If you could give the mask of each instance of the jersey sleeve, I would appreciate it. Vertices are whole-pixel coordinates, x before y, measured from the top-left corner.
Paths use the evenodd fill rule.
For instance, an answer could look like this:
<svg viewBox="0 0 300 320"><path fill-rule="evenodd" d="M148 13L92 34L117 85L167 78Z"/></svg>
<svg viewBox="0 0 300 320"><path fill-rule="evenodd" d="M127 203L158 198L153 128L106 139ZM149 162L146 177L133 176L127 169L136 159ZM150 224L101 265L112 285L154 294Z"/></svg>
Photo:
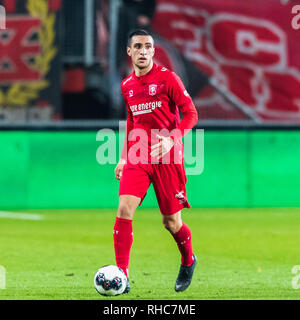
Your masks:
<svg viewBox="0 0 300 320"><path fill-rule="evenodd" d="M179 77L173 72L171 72L169 82L169 95L181 112L183 116L176 131L172 135L175 142L176 142L184 136L188 131L194 127L198 120L198 114L193 102L184 85Z"/></svg>
<svg viewBox="0 0 300 320"><path fill-rule="evenodd" d="M124 143L121 155L121 159L126 161L128 152L128 136L129 132L133 129L133 116L126 98L123 87L121 85L121 90L123 95L125 106L126 104L127 112L127 119L126 123L125 136Z"/></svg>

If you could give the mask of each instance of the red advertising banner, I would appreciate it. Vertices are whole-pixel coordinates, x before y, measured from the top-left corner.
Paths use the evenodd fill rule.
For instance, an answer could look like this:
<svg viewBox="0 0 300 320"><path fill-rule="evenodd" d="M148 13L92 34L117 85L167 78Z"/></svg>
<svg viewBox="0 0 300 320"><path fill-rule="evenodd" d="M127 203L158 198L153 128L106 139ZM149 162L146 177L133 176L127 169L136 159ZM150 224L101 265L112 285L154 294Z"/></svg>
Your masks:
<svg viewBox="0 0 300 320"><path fill-rule="evenodd" d="M247 110L251 112L259 119L264 121L269 120L284 122L300 122L300 30L295 29L292 24L293 17L292 9L295 4L281 2L280 0L253 0L249 1L231 0L158 0L152 26L156 32L183 56L194 64L194 66L214 79L219 86L224 86L231 100L243 110ZM189 88L200 88L192 97L202 119L246 119L245 113L238 111L211 86L202 87L197 83L189 83ZM180 73L180 63L176 62L169 50L162 50L158 49L158 63L167 63L169 67ZM189 82L189 76L187 72L186 77Z"/></svg>
<svg viewBox="0 0 300 320"><path fill-rule="evenodd" d="M6 28L0 29L0 126L2 121L9 122L36 120L57 120L61 118L60 83L60 70L61 66L58 34L60 23L60 18L59 14L61 1L55 0L26 0L22 1L16 0L0 0L0 4L4 7L7 13L6 20Z"/></svg>

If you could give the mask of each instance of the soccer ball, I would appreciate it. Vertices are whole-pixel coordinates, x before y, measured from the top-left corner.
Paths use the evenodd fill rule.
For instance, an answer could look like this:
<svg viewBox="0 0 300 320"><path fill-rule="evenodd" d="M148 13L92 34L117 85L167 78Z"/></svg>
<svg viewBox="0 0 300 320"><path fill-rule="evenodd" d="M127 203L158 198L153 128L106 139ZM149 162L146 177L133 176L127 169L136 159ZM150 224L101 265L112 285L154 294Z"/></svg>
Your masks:
<svg viewBox="0 0 300 320"><path fill-rule="evenodd" d="M115 296L123 293L126 287L127 282L127 278L125 274L122 269L114 265L107 265L100 268L95 275L94 280L94 285L96 289L101 295L110 296Z"/></svg>

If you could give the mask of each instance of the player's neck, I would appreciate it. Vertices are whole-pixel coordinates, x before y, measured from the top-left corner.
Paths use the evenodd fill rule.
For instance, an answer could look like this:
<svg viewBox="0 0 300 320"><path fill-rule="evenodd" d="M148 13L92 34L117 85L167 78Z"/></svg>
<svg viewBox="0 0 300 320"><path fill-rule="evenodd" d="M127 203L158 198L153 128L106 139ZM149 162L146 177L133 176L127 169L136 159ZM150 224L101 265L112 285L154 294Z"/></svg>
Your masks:
<svg viewBox="0 0 300 320"><path fill-rule="evenodd" d="M135 75L138 77L143 76L146 74L152 69L153 65L153 60L152 60L147 68L141 69L137 68L139 67L134 66Z"/></svg>

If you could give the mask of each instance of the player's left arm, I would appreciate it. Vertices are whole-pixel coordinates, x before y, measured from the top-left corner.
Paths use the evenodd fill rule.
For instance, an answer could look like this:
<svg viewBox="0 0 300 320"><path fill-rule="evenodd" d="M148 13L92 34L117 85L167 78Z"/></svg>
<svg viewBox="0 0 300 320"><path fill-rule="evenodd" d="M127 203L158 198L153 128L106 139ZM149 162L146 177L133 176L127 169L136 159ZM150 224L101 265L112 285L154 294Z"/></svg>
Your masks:
<svg viewBox="0 0 300 320"><path fill-rule="evenodd" d="M177 106L181 112L183 116L177 128L171 132L170 137L157 136L161 141L157 144L153 145L152 148L151 156L155 156L161 158L171 150L174 145L180 142L182 137L186 134L194 127L198 120L198 114L193 102L190 96L184 86L180 78L172 71L168 80L168 93L170 97L174 102Z"/></svg>
<svg viewBox="0 0 300 320"><path fill-rule="evenodd" d="M194 127L198 120L198 114L193 102L184 85L179 77L172 71L170 78L170 82L169 94L172 99L180 110L182 114L182 118L177 128L172 136L175 143L178 141Z"/></svg>

